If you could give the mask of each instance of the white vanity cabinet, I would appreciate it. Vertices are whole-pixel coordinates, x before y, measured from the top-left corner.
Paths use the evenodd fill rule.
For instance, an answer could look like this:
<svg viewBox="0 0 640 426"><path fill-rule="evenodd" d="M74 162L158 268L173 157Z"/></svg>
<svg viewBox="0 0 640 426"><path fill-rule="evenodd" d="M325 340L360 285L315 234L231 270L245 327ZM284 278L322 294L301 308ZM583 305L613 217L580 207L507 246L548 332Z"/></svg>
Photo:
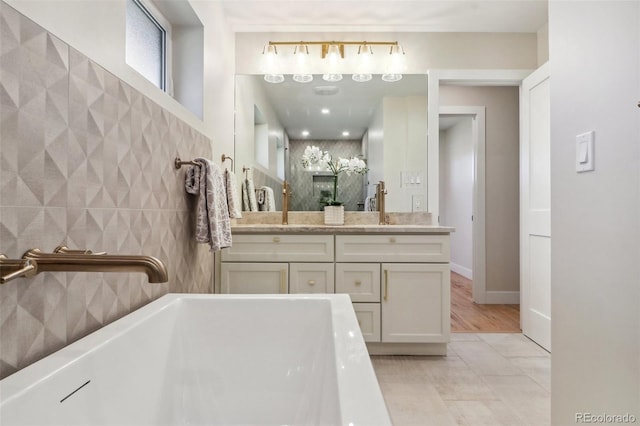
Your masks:
<svg viewBox="0 0 640 426"><path fill-rule="evenodd" d="M412 344L423 343L434 343L439 344L448 342L450 331L450 248L448 235L405 235L383 234L379 235L336 235L336 292L345 289L351 295L354 302L370 302L354 304L365 338L370 344L370 348L377 348L373 342L381 342L377 347L387 354L385 343L400 343L409 344L403 351L411 354L417 348ZM363 285L372 274L367 274L363 271L379 271L380 292L361 299ZM380 331L364 333L364 325L368 326L368 319L371 315L366 309L380 311Z"/></svg>
<svg viewBox="0 0 640 426"><path fill-rule="evenodd" d="M334 293L334 235L266 234L253 235L240 234L233 237L233 246L221 252L221 270L219 292L224 293Z"/></svg>
<svg viewBox="0 0 640 426"><path fill-rule="evenodd" d="M390 233L385 227L383 232L348 232L325 226L322 232L316 231L304 234L286 230L280 233L255 233L245 232L234 234L233 246L222 251L219 292L226 293L349 293L364 338L371 354L412 354L445 355L450 332L450 252L448 232L406 232Z"/></svg>

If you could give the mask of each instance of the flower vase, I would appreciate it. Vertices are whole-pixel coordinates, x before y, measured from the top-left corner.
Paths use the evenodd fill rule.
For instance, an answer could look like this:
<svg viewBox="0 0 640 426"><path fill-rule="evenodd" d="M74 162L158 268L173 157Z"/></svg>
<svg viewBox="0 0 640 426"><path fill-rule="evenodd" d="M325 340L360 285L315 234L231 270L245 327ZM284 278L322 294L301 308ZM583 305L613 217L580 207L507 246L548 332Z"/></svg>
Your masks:
<svg viewBox="0 0 640 426"><path fill-rule="evenodd" d="M325 225L344 225L344 206L342 205L336 206L332 206L328 205L324 207L324 221Z"/></svg>

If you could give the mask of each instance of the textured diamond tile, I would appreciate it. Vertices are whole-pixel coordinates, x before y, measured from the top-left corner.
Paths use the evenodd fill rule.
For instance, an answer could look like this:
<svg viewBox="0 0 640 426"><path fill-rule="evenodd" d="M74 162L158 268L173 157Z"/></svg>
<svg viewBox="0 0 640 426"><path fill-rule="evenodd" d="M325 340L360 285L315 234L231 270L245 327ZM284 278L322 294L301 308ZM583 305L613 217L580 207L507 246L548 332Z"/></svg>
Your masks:
<svg viewBox="0 0 640 426"><path fill-rule="evenodd" d="M0 45L0 57L19 47L20 43L20 26L21 16L13 9L5 5L4 2L0 2L0 35L2 42Z"/></svg>
<svg viewBox="0 0 640 426"><path fill-rule="evenodd" d="M18 333L17 322L18 293L17 288L17 284L15 281L0 286L0 375L10 374L18 368L19 356L17 344L17 337Z"/></svg>
<svg viewBox="0 0 640 426"><path fill-rule="evenodd" d="M66 240L67 226L67 211L65 208L55 207L44 207L43 227L46 231L40 234L40 238L38 244L34 246L50 252Z"/></svg>
<svg viewBox="0 0 640 426"><path fill-rule="evenodd" d="M67 308L66 274L62 272L48 273L43 277L44 309L44 340L45 352L50 353L66 345L67 341L67 315L66 317Z"/></svg>
<svg viewBox="0 0 640 426"><path fill-rule="evenodd" d="M20 258L25 251L31 248L39 246L44 227L44 208L20 207L14 207L2 206L0 209L0 214L2 218L0 225L0 241L2 245L0 251L9 257L16 258Z"/></svg>
<svg viewBox="0 0 640 426"><path fill-rule="evenodd" d="M84 336L86 325L86 313L87 309L86 302L86 285L85 287L87 273L79 272L71 272L66 273L67 297L67 334L68 344Z"/></svg>
<svg viewBox="0 0 640 426"><path fill-rule="evenodd" d="M214 261L207 247L193 242L193 199L186 197L184 189L184 170L173 170L172 163L177 154L184 158L211 157L211 141L84 56L15 11L0 1L0 251L17 258L28 248L40 247L48 252L62 242L72 248L87 248L125 254L149 254L160 258L168 266L170 282L162 284L149 284L145 275L138 273L44 273L31 280L23 279L0 287L0 379L11 373L170 291L209 292Z"/></svg>
<svg viewBox="0 0 640 426"><path fill-rule="evenodd" d="M87 189L87 169L86 146L86 132L69 127L68 132L67 177L67 206L82 208L86 207Z"/></svg>
<svg viewBox="0 0 640 426"><path fill-rule="evenodd" d="M86 209L70 208L67 211L66 225L67 231L67 235L64 243L69 247L78 249L87 247L86 230L86 219L87 213Z"/></svg>

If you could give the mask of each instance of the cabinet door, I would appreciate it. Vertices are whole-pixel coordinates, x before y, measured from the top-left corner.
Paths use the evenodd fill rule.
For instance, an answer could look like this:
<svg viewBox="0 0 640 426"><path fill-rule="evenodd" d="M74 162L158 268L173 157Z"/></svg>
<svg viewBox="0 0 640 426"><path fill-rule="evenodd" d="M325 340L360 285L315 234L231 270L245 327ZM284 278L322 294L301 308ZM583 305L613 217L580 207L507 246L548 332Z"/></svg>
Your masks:
<svg viewBox="0 0 640 426"><path fill-rule="evenodd" d="M288 279L288 263L235 263L223 262L221 265L221 293L246 294L262 294L287 293L288 289L287 285Z"/></svg>
<svg viewBox="0 0 640 426"><path fill-rule="evenodd" d="M367 342L380 342L381 334L380 328L381 326L381 318L380 303L353 303L353 306L360 329L364 339Z"/></svg>
<svg viewBox="0 0 640 426"><path fill-rule="evenodd" d="M289 288L290 293L334 293L334 263L290 263L290 271Z"/></svg>
<svg viewBox="0 0 640 426"><path fill-rule="evenodd" d="M353 302L380 302L380 263L336 263L336 293L348 293Z"/></svg>
<svg viewBox="0 0 640 426"><path fill-rule="evenodd" d="M449 338L450 326L450 272L448 264L388 264L382 264L382 342L447 342Z"/></svg>

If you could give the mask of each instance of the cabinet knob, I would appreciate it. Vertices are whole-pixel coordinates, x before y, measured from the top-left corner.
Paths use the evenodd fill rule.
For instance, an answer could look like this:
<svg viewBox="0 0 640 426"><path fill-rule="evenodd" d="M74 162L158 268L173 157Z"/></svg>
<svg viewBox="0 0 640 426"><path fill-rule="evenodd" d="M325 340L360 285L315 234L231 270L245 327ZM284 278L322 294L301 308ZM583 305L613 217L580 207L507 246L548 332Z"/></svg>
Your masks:
<svg viewBox="0 0 640 426"><path fill-rule="evenodd" d="M314 280L308 280L308 284L312 286L316 284L316 281Z"/></svg>
<svg viewBox="0 0 640 426"><path fill-rule="evenodd" d="M360 286L362 283L362 281L360 280L356 280L355 283L356 286Z"/></svg>
<svg viewBox="0 0 640 426"><path fill-rule="evenodd" d="M279 243L280 241L280 237L273 237L273 242L275 243Z"/></svg>

